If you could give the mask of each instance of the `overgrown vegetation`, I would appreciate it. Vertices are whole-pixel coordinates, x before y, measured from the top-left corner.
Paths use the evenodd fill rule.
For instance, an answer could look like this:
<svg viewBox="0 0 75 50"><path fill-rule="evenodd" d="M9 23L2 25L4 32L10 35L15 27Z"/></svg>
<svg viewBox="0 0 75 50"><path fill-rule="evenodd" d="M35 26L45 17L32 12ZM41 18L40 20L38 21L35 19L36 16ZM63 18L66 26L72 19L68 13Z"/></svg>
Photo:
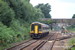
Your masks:
<svg viewBox="0 0 75 50"><path fill-rule="evenodd" d="M75 38L73 38L68 42L70 47L74 45L75 45ZM71 50L75 50L75 47L72 47Z"/></svg>
<svg viewBox="0 0 75 50"><path fill-rule="evenodd" d="M0 50L2 50L7 46L9 46L6 44L9 44L22 41L28 39L30 39L30 33L29 35L30 31L30 24L35 21L38 21L39 18L45 18L44 13L41 12L43 11L39 8L38 8L33 7L32 3L31 5L29 1L31 0L0 0L0 47L1 45Z"/></svg>
<svg viewBox="0 0 75 50"><path fill-rule="evenodd" d="M70 25L72 26L68 26L67 29L68 30L71 32L75 32L75 25Z"/></svg>
<svg viewBox="0 0 75 50"><path fill-rule="evenodd" d="M70 31L68 32L74 32L75 34L75 25L70 25L72 26L68 26L67 29L68 30ZM69 46L71 46L75 45L75 38L72 38L69 42ZM75 50L75 47L72 47L71 50Z"/></svg>

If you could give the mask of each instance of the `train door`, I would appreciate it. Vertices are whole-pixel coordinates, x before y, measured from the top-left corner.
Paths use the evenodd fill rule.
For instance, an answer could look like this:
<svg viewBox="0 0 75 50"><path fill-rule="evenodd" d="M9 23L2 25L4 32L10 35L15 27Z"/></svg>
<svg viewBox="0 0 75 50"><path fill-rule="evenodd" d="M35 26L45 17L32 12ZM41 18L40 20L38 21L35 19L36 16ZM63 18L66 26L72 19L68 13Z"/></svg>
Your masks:
<svg viewBox="0 0 75 50"><path fill-rule="evenodd" d="M35 25L35 34L38 34L38 25Z"/></svg>

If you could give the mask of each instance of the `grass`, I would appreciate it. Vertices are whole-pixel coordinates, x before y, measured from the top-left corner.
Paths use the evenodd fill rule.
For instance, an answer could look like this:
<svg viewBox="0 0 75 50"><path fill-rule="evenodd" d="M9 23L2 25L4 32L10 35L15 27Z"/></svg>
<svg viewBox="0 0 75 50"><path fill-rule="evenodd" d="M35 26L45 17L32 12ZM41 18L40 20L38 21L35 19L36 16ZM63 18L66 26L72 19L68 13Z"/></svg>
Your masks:
<svg viewBox="0 0 75 50"><path fill-rule="evenodd" d="M70 32L74 32L75 34L75 28L69 30Z"/></svg>
<svg viewBox="0 0 75 50"><path fill-rule="evenodd" d="M68 29L70 32L74 32L75 34L75 28L68 28Z"/></svg>
<svg viewBox="0 0 75 50"><path fill-rule="evenodd" d="M70 50L75 50L75 47L74 47Z"/></svg>
<svg viewBox="0 0 75 50"><path fill-rule="evenodd" d="M69 44L69 46L71 46L75 45L75 38L74 37L68 42ZM74 47L72 48L71 49L71 50L75 50L75 47ZM69 49L68 48L68 50L69 50Z"/></svg>
<svg viewBox="0 0 75 50"><path fill-rule="evenodd" d="M71 46L75 45L75 37L74 37L68 42L69 46ZM68 31L71 32L75 33L75 27L71 26L66 29L70 30ZM72 47L71 50L75 50L75 47ZM74 24L74 26L75 26L75 25ZM68 48L68 50L69 50L69 49Z"/></svg>

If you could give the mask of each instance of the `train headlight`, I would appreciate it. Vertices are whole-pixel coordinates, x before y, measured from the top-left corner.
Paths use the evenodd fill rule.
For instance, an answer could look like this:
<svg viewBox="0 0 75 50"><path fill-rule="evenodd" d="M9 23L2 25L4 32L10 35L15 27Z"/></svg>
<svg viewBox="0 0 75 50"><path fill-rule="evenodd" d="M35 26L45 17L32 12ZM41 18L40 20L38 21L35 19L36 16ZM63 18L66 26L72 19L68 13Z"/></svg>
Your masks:
<svg viewBox="0 0 75 50"><path fill-rule="evenodd" d="M39 35L42 35L42 33L39 33Z"/></svg>

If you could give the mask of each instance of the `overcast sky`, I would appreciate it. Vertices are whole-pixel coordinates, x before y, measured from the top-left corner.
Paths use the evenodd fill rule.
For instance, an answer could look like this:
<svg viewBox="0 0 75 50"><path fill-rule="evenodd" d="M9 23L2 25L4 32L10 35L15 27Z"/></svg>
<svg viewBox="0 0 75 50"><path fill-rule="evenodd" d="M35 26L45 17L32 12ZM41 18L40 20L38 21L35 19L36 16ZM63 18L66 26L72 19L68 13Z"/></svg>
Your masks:
<svg viewBox="0 0 75 50"><path fill-rule="evenodd" d="M73 14L75 14L75 0L30 0L30 2L33 6L37 5L41 3L45 3L43 4L49 3L51 6L51 12L50 13L53 19L58 19L56 18L63 19L61 18L66 19L72 18Z"/></svg>

